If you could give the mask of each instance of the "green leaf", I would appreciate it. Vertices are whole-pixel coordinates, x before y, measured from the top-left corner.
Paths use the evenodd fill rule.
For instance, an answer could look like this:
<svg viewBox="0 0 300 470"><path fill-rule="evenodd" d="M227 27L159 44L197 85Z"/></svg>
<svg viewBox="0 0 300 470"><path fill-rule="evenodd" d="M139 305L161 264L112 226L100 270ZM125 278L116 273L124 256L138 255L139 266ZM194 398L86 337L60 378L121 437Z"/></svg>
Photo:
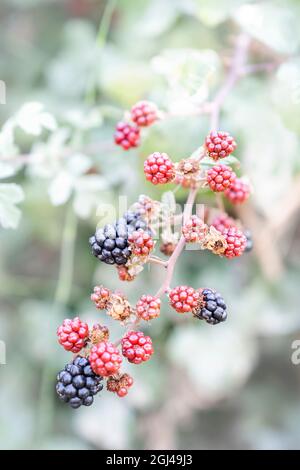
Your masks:
<svg viewBox="0 0 300 470"><path fill-rule="evenodd" d="M12 183L13 184L0 184L0 221L1 225L5 228L17 228L20 219L21 211L15 206L24 199L24 195L23 191L21 187L17 185Z"/></svg>
<svg viewBox="0 0 300 470"><path fill-rule="evenodd" d="M262 3L242 5L235 13L234 18L245 31L252 36L278 52L285 54L292 54L296 52L299 47L300 42L299 23L299 19L296 8L292 8L291 3L288 7L283 4L277 4L272 1L267 1Z"/></svg>
<svg viewBox="0 0 300 470"><path fill-rule="evenodd" d="M165 32L166 30L170 28L175 21L178 15L176 7L173 0L166 0L162 3L161 0L151 0L151 1L145 10L143 15L139 19L139 20L136 24L135 32L141 36L154 37Z"/></svg>
<svg viewBox="0 0 300 470"><path fill-rule="evenodd" d="M295 58L282 64L278 70L274 82L272 92L272 99L276 106L286 126L293 131L300 134L300 118L299 120L300 112L300 58Z"/></svg>
<svg viewBox="0 0 300 470"><path fill-rule="evenodd" d="M195 323L175 329L167 345L167 350L170 360L180 367L184 367L191 381L201 393L205 397L209 398L209 400L217 400L230 394L237 388L241 386L248 377L256 363L257 351L255 342L251 337L244 334L232 325L223 324L221 329L213 328L206 324L200 325ZM186 361L186 357L193 357L198 359L195 361Z"/></svg>
<svg viewBox="0 0 300 470"><path fill-rule="evenodd" d="M221 67L220 60L215 51L208 49L201 50L190 48L183 48L181 49L167 49L153 59L152 63L155 71L159 74L164 76L168 83L168 101L170 104L169 109L178 111L178 107L182 111L189 111L191 105L198 105L208 98L210 88L215 84L219 77Z"/></svg>
<svg viewBox="0 0 300 470"><path fill-rule="evenodd" d="M210 26L216 26L229 18L230 15L242 4L246 2L246 0L196 0L195 5L196 11L196 15L205 25Z"/></svg>
<svg viewBox="0 0 300 470"><path fill-rule="evenodd" d="M14 175L16 170L13 166L6 162L0 162L0 179L8 178Z"/></svg>
<svg viewBox="0 0 300 470"><path fill-rule="evenodd" d="M237 158L232 155L229 156L220 160L220 163L225 165L232 166L240 166L240 162ZM207 166L208 167L216 165L216 161L208 157L204 157L201 161L201 166L203 167Z"/></svg>
<svg viewBox="0 0 300 470"><path fill-rule="evenodd" d="M30 102L23 105L14 118L16 125L20 127L25 133L30 134L36 136L40 135L43 129L54 131L57 126L54 116L49 113L44 111L44 107L43 104L36 102Z"/></svg>
<svg viewBox="0 0 300 470"><path fill-rule="evenodd" d="M9 156L13 156L17 154L18 153L18 149L15 144L14 141L14 128L15 124L13 120L13 118L11 118L4 124L1 130L0 135L0 156L7 158Z"/></svg>

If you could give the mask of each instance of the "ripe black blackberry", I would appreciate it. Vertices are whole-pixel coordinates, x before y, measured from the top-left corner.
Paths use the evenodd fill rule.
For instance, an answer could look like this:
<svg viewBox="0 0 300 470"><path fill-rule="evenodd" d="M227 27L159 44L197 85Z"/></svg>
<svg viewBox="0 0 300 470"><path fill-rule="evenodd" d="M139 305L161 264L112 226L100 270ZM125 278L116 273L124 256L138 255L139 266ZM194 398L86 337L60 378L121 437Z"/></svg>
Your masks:
<svg viewBox="0 0 300 470"><path fill-rule="evenodd" d="M245 252L249 252L252 251L253 247L253 242L252 235L250 230L246 230L245 229L244 234L247 240L246 245Z"/></svg>
<svg viewBox="0 0 300 470"><path fill-rule="evenodd" d="M89 242L92 248L92 252L99 260L109 264L125 265L132 253L130 247L128 240L130 233L141 228L148 231L147 224L138 212L134 212L128 211L125 215L113 224L108 224L101 228L97 229L95 235L90 238Z"/></svg>
<svg viewBox="0 0 300 470"><path fill-rule="evenodd" d="M61 400L69 404L74 409L78 408L82 405L89 406L93 403L93 396L103 389L103 384L101 383L103 379L101 376L95 374L92 370L88 359L77 356L71 363L67 364L63 370L57 375L57 379L56 390L58 395Z"/></svg>
<svg viewBox="0 0 300 470"><path fill-rule="evenodd" d="M226 305L221 295L211 289L203 289L201 293L201 297L199 307L194 311L194 315L199 319L203 319L208 323L213 325L217 324L226 320L227 316Z"/></svg>

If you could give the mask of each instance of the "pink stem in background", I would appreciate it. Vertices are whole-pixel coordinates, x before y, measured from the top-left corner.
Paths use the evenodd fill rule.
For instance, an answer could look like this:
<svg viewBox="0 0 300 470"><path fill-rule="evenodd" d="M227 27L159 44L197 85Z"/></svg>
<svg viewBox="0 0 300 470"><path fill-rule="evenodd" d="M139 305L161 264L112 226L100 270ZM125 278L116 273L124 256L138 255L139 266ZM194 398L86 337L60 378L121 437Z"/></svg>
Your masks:
<svg viewBox="0 0 300 470"><path fill-rule="evenodd" d="M219 117L222 106L227 96L230 92L233 87L240 76L242 68L244 65L246 59L248 47L250 43L250 39L246 34L242 34L238 36L232 63L229 73L223 85L220 89L212 103L211 115L210 124L211 131L215 131L218 130L219 124Z"/></svg>

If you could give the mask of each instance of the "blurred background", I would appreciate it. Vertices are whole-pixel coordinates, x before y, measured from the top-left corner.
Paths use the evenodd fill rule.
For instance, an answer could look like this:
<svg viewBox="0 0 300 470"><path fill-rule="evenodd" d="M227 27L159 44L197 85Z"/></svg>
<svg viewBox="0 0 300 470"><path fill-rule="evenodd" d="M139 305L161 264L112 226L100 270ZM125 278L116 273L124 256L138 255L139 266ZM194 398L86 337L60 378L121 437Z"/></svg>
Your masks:
<svg viewBox="0 0 300 470"><path fill-rule="evenodd" d="M0 291L1 297L0 340L6 344L6 365L0 365L0 445L2 449L145 449L149 448L196 449L281 449L300 448L300 367L291 363L292 343L300 337L299 287L300 277L300 161L300 29L300 6L298 0L270 1L216 0L1 0L0 57L1 103L6 89L6 104L0 105ZM110 288L121 288L134 303L142 293L155 293L164 276L160 267L145 269L135 282L120 285L115 269L101 264L89 253L88 240L101 216L113 221L111 206L117 207L119 195L127 195L131 205L141 192L160 200L162 191L145 182L142 171L143 161L151 151L165 151L175 160L189 156L203 141L209 129L208 117L197 112L201 103L211 99L222 84L231 59L234 39L242 30L252 36L248 63L262 63L261 71L242 77L226 101L221 114L221 127L234 135L238 143L236 154L255 191L249 203L236 214L254 232L255 252L229 262L210 254L185 251L178 264L173 283L213 287L222 292L229 307L229 320L219 327L182 320L164 302L161 317L150 326L156 352L152 360L140 367L129 367L136 384L124 400L103 391L91 407L72 410L57 399L54 388L56 375L71 358L57 343L56 329L63 319L77 315L91 323L103 320L111 327L112 337L120 337L121 327L94 309L89 297L94 285L102 283ZM142 146L126 153L112 143L115 123L139 99L149 99L174 116L158 123L143 133ZM183 205L187 191L180 189L175 196ZM201 202L214 203L207 192Z"/></svg>

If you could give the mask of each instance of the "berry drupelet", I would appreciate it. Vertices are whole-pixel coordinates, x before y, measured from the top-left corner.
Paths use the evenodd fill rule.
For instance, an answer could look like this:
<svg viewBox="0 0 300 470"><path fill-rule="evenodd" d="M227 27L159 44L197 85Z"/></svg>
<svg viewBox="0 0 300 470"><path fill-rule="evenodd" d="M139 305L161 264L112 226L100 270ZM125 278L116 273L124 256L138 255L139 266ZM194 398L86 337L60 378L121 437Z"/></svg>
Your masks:
<svg viewBox="0 0 300 470"><path fill-rule="evenodd" d="M216 165L212 168L207 171L206 178L208 184L211 190L215 192L222 192L228 189L232 186L236 179L236 175L231 168L225 165Z"/></svg>
<svg viewBox="0 0 300 470"><path fill-rule="evenodd" d="M175 174L175 166L166 153L155 152L146 159L144 163L144 172L147 180L154 184L165 184L170 182L174 180Z"/></svg>
<svg viewBox="0 0 300 470"><path fill-rule="evenodd" d="M151 339L149 336L145 336L143 332L139 331L128 331L122 339L122 352L123 356L127 358L129 362L136 364L140 364L144 362L148 361L154 352Z"/></svg>
<svg viewBox="0 0 300 470"><path fill-rule="evenodd" d="M138 126L144 127L150 125L158 119L158 110L155 104L148 101L140 101L134 105L131 109L131 118L134 123Z"/></svg>
<svg viewBox="0 0 300 470"><path fill-rule="evenodd" d="M125 150L131 149L130 148L139 146L140 142L140 131L138 127L134 125L124 122L119 122L116 127L116 132L115 130L114 139L116 144L121 146Z"/></svg>
<svg viewBox="0 0 300 470"><path fill-rule="evenodd" d="M89 329L86 323L81 321L79 317L75 317L74 319L65 319L62 325L58 326L57 333L59 343L63 346L65 350L70 351L74 353L78 353L86 344L88 340L89 334Z"/></svg>
<svg viewBox="0 0 300 470"><path fill-rule="evenodd" d="M92 347L90 353L89 359L92 370L97 374L106 377L115 374L119 369L121 365L122 359L118 349L110 342L103 341L98 344Z"/></svg>
<svg viewBox="0 0 300 470"><path fill-rule="evenodd" d="M236 147L236 143L232 137L226 132L221 131L215 132L212 131L206 138L205 143L205 147L209 156L210 157L215 160L220 160L218 159L224 158L230 155L234 151Z"/></svg>
<svg viewBox="0 0 300 470"><path fill-rule="evenodd" d="M90 238L89 241L93 253L99 260L109 264L125 265L132 254L128 237L134 231L139 229L148 230L146 222L142 219L138 213L127 212L125 215L113 224L108 224L101 228L97 229L95 235Z"/></svg>
<svg viewBox="0 0 300 470"><path fill-rule="evenodd" d="M198 308L194 310L194 316L200 319L204 320L208 323L214 325L219 323L225 321L227 317L226 306L224 300L220 294L216 292L211 289L203 289L201 292L200 300Z"/></svg>
<svg viewBox="0 0 300 470"><path fill-rule="evenodd" d="M241 204L243 203L249 198L250 194L250 189L249 184L238 178L237 178L231 187L224 192L225 197L233 204Z"/></svg>
<svg viewBox="0 0 300 470"><path fill-rule="evenodd" d="M177 286L170 291L169 296L170 303L173 308L179 313L183 313L192 312L198 305L199 300L200 296L199 292L193 288L188 286Z"/></svg>
<svg viewBox="0 0 300 470"><path fill-rule="evenodd" d="M93 403L93 397L102 390L103 386L102 382L103 378L100 376L95 374L91 368L89 360L83 357L76 357L71 363L67 364L63 370L58 374L57 379L56 390L58 395L61 400L69 404L73 409L78 408L82 405L89 406Z"/></svg>

